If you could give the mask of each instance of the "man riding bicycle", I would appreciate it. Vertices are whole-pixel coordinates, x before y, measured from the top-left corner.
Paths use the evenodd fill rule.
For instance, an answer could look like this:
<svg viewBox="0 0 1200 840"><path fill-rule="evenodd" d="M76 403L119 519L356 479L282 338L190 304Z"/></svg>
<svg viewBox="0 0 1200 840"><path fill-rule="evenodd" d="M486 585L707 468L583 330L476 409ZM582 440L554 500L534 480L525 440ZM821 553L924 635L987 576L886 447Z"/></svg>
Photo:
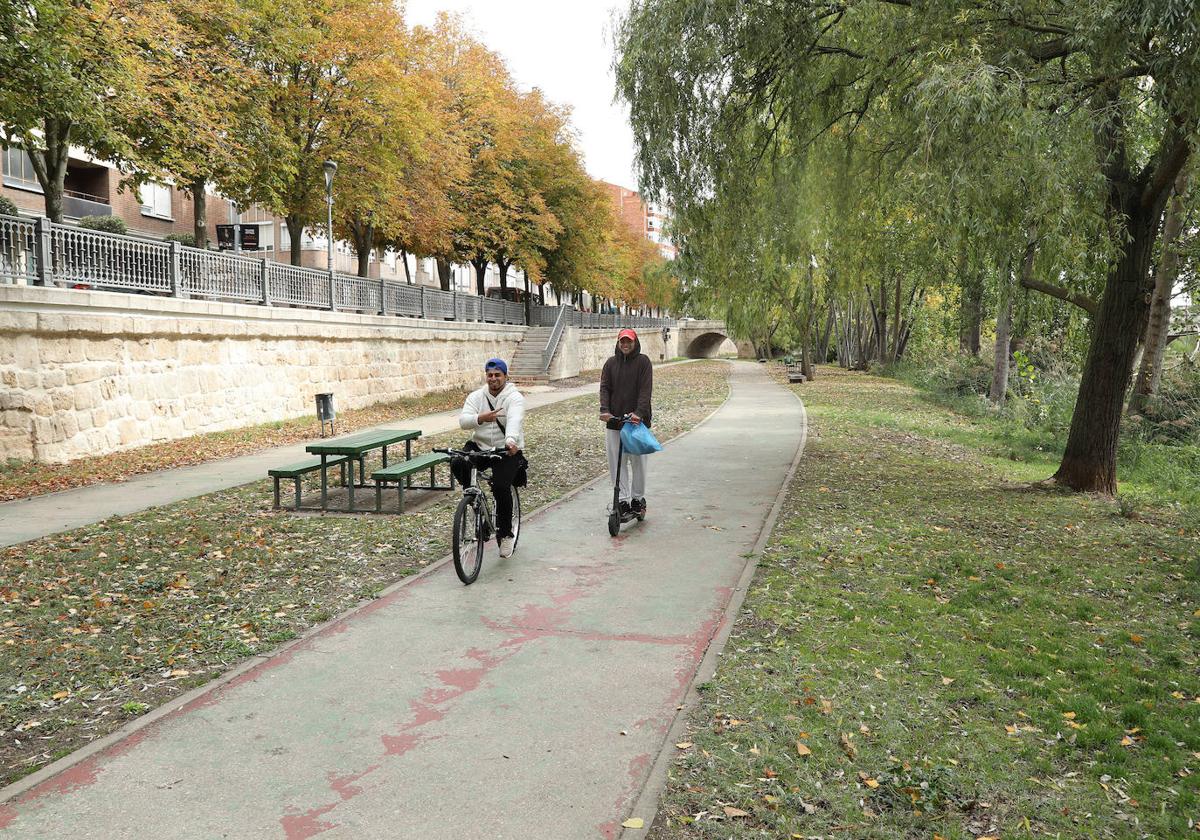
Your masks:
<svg viewBox="0 0 1200 840"><path fill-rule="evenodd" d="M524 398L514 385L508 384L508 367L502 359L493 358L484 363L486 385L470 393L466 399L459 417L460 428L473 432L472 438L462 447L467 450L505 449L504 457L490 462L492 474L490 484L496 504L496 526L500 557L510 557L513 551L512 506L512 481L524 460L521 456L523 445ZM465 487L469 484L471 464L462 459L457 459L450 464L456 480Z"/></svg>

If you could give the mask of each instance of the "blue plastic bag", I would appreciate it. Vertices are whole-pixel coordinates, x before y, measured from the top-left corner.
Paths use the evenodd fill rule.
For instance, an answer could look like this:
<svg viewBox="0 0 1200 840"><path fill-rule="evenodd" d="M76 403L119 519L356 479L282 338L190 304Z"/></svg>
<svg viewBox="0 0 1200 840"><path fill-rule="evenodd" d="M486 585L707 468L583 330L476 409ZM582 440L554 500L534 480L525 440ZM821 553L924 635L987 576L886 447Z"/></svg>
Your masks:
<svg viewBox="0 0 1200 840"><path fill-rule="evenodd" d="M626 423L622 426L621 433L622 445L625 453L636 455L643 455L661 451L662 447L648 427L643 423Z"/></svg>

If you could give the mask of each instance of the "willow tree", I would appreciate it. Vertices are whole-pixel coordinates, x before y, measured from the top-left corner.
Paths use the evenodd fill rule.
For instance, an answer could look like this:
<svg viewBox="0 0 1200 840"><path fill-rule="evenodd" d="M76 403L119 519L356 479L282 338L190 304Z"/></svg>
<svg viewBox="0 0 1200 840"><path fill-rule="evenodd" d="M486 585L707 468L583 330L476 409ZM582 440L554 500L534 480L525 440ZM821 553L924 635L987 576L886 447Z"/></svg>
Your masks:
<svg viewBox="0 0 1200 840"><path fill-rule="evenodd" d="M1200 8L1187 0L1147 0L1141 3L1062 4L1048 0L1021 0L1006 4L871 0L855 3L634 0L618 29L618 86L630 109L644 187L668 195L676 207L686 207L731 186L762 162L807 148L815 139L835 131L848 135L869 124L881 149L901 156L924 153L931 133L947 127L970 142L990 124L940 126L902 120L872 120L881 109L892 114L951 99L962 103L953 110L984 113L997 96L1019 103L1029 123L1080 120L1088 126L1092 153L1090 174L1103 198L1102 212L1113 244L1066 447L1054 480L1072 490L1115 492L1118 431L1138 340L1147 318L1152 281L1148 270L1166 200L1197 136L1200 103ZM739 154L747 130L754 135L751 155Z"/></svg>

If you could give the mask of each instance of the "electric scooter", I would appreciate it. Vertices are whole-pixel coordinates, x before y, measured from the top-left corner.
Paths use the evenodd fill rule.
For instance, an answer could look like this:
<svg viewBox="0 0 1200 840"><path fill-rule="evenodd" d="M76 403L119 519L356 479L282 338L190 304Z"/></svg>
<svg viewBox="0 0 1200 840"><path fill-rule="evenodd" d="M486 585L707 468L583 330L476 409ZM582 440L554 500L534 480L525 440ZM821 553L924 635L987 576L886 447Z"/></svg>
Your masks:
<svg viewBox="0 0 1200 840"><path fill-rule="evenodd" d="M622 462L623 454L623 440L619 444L616 477L614 484L612 503L608 518L608 532L613 538L618 535L621 525L635 520L642 521L645 517L645 512L635 512L631 510L622 513L620 506L620 486L621 476L624 471ZM626 414L620 418L622 426L629 421L631 414Z"/></svg>

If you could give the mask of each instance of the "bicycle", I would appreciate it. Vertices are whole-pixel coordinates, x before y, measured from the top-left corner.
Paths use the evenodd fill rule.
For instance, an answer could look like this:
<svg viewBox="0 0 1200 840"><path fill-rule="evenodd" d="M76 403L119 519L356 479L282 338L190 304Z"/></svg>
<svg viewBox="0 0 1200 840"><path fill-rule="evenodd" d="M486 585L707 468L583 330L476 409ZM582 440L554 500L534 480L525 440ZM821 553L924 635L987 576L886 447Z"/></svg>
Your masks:
<svg viewBox="0 0 1200 840"><path fill-rule="evenodd" d="M492 512L492 501L488 493L479 485L478 474L491 468L489 462L503 458L506 451L502 448L490 450L467 450L440 448L432 451L467 460L470 467L470 482L463 488L463 495L457 506L452 527L452 547L455 572L464 585L472 584L480 573L485 546L496 530ZM521 514L519 489L512 486L513 510L512 514L513 548L515 552L519 537Z"/></svg>

